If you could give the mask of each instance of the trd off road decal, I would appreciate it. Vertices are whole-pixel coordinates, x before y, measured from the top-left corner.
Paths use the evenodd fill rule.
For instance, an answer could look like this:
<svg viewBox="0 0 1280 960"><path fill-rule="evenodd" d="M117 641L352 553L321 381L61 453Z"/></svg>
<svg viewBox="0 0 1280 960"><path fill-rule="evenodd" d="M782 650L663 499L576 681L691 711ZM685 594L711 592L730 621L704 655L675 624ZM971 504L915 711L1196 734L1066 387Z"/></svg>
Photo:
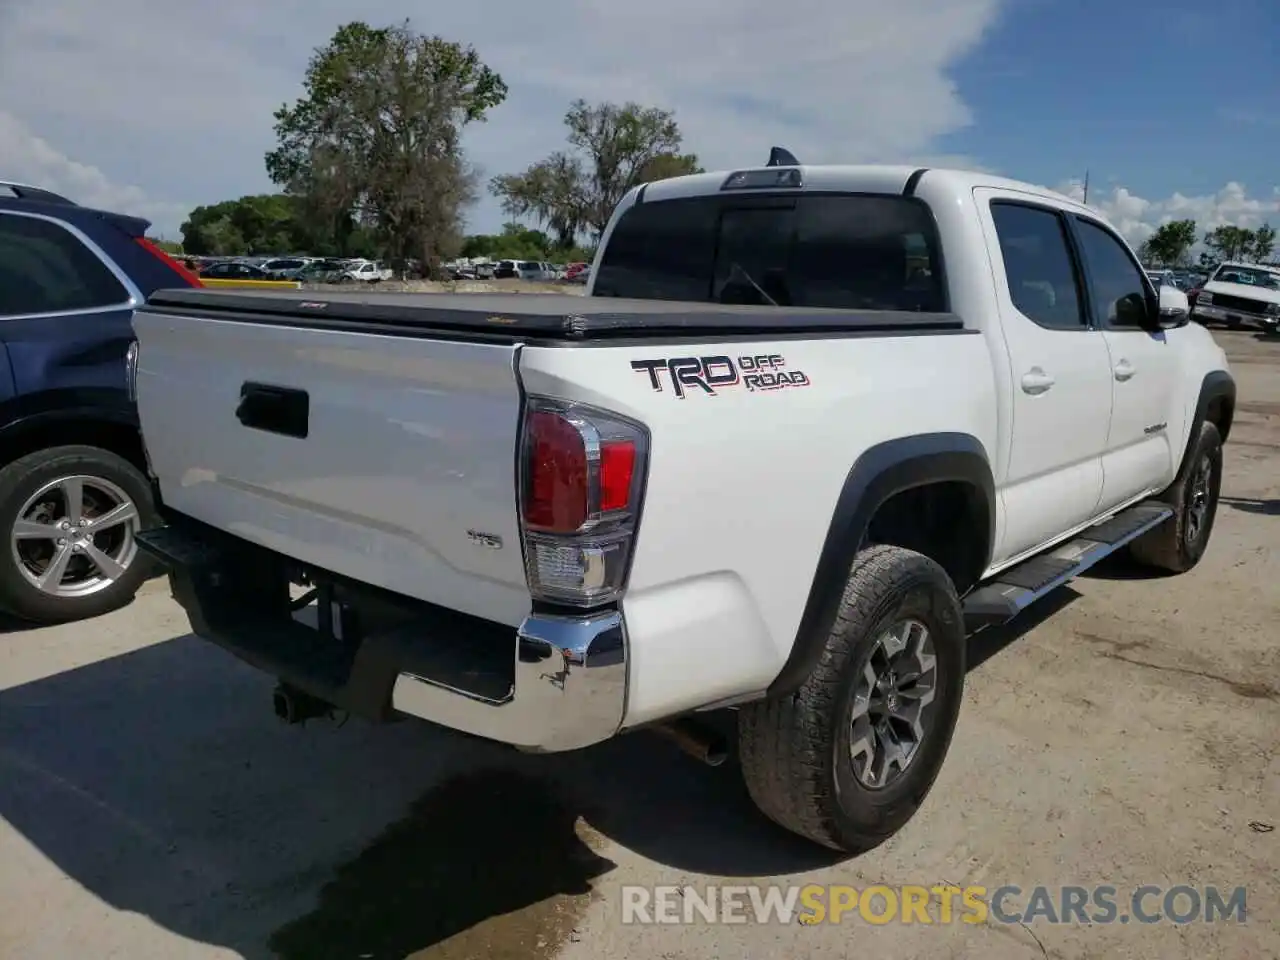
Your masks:
<svg viewBox="0 0 1280 960"><path fill-rule="evenodd" d="M751 392L810 386L810 380L803 371L786 369L786 360L780 355L751 355L734 358L724 355L699 357L684 357L631 361L632 370L647 375L653 391L662 392L664 379L669 381L674 395L681 400L690 392L699 390L714 397L722 389L742 387Z"/></svg>

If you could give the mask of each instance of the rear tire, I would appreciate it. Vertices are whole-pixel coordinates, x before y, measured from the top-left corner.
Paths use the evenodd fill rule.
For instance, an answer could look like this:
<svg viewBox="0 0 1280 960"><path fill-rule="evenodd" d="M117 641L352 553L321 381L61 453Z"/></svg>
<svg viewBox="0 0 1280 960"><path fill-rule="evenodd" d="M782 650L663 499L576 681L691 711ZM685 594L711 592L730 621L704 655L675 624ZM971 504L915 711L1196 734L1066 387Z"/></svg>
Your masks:
<svg viewBox="0 0 1280 960"><path fill-rule="evenodd" d="M1129 548L1130 555L1140 564L1170 573L1183 573L1193 568L1202 558L1212 532L1219 498L1223 464L1222 440L1217 428L1212 422L1204 421L1193 439L1187 461L1174 484L1156 500L1174 508L1174 516L1158 527L1134 541Z"/></svg>
<svg viewBox="0 0 1280 960"><path fill-rule="evenodd" d="M150 486L138 468L114 453L97 447L71 445L48 448L21 457L0 470L0 528L5 536L0 545L0 607L19 618L44 625L85 619L119 608L130 601L151 570L151 565L138 550L133 534L149 525L155 516Z"/></svg>
<svg viewBox="0 0 1280 960"><path fill-rule="evenodd" d="M832 849L853 854L872 848L896 833L913 817L933 785L949 747L962 701L966 644L961 607L951 580L938 564L921 554L893 546L875 546L860 552L854 560L837 617L815 668L798 690L788 696L745 705L739 710L739 745L744 779L750 796L763 813L782 827Z"/></svg>

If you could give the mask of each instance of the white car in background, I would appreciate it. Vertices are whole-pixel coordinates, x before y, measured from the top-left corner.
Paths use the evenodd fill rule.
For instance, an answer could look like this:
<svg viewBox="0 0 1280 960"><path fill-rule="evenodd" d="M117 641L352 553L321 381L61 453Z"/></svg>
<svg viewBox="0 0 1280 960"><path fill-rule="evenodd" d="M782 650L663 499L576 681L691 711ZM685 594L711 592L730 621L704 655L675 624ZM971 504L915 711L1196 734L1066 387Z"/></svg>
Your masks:
<svg viewBox="0 0 1280 960"><path fill-rule="evenodd" d="M1186 317L1192 312L1189 300L1184 290L1178 286L1172 270L1144 270L1158 294L1161 315L1167 318Z"/></svg>
<svg viewBox="0 0 1280 960"><path fill-rule="evenodd" d="M365 260L353 262L345 272L343 277L362 282L379 282L393 279L393 271L380 261L369 261Z"/></svg>
<svg viewBox="0 0 1280 960"><path fill-rule="evenodd" d="M1247 322L1258 325L1270 333L1274 333L1280 323L1280 268L1263 265L1226 262L1218 267L1199 291L1192 317L1202 323L1213 321L1223 323L1230 328L1236 328Z"/></svg>

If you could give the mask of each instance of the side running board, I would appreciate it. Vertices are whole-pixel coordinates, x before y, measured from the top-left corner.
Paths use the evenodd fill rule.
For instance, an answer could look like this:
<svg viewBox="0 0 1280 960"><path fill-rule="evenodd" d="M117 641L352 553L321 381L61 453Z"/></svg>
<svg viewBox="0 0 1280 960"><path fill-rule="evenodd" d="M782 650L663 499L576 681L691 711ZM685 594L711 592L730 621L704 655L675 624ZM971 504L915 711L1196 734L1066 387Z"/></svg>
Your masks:
<svg viewBox="0 0 1280 960"><path fill-rule="evenodd" d="M998 574L995 580L970 593L963 601L966 628L970 632L1007 622L1033 603L1148 531L1169 519L1173 514L1173 509L1164 504L1144 503L1123 511L1085 530L1075 538L1043 554L1038 555Z"/></svg>

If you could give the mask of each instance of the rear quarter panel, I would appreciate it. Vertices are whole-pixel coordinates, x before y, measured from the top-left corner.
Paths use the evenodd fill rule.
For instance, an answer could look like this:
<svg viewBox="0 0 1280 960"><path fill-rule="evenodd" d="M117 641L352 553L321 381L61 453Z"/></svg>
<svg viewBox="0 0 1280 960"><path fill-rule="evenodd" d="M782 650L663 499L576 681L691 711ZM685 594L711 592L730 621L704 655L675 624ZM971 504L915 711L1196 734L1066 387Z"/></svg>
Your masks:
<svg viewBox="0 0 1280 960"><path fill-rule="evenodd" d="M886 440L933 432L966 432L991 452L997 437L997 400L988 345L979 333L726 342L575 348L525 347L520 366L525 392L592 404L634 418L649 427L652 445L647 490L624 608L632 649L627 726L765 689L781 669L792 646L835 506L849 471L863 450ZM632 361L711 356L782 358L782 369L803 373L804 383L771 390L751 389L741 379L710 394L698 389L678 396L665 374L655 390L646 371L633 369Z"/></svg>
<svg viewBox="0 0 1280 960"><path fill-rule="evenodd" d="M137 425L136 412L126 393L124 357L133 336L130 320L132 309L87 314L21 318L0 322L0 332L8 358L5 372L7 381L0 390L0 441L7 441L52 416Z"/></svg>

